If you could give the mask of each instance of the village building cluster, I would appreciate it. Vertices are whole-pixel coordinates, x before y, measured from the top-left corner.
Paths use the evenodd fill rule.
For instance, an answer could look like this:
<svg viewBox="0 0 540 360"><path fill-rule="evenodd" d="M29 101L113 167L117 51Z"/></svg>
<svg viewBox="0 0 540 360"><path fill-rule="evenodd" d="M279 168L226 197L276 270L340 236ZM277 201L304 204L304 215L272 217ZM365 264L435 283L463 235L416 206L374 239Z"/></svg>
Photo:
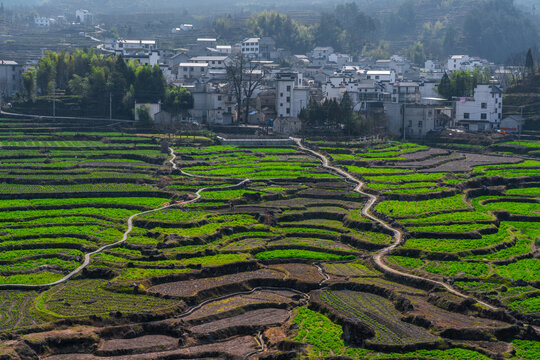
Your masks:
<svg viewBox="0 0 540 360"><path fill-rule="evenodd" d="M381 121L380 127L389 137L422 138L446 128L459 128L471 131L494 131L502 129L512 132L518 132L524 120L518 117L503 119L503 100L504 82L497 75L509 73L509 70L482 59L464 55L454 55L443 61L427 60L423 67L416 66L402 56L394 55L388 59L356 58L336 51L331 47L316 47L308 54L294 54L281 48L271 37L251 37L232 45L220 44L216 38L198 38L181 51L161 50L155 40L135 39L117 39L102 45L101 50L116 54L145 65L160 66L169 84L185 87L194 95L194 106L186 120L219 125L234 125L247 120L248 124L270 127L279 133L294 134L301 130L300 113L312 101L334 100L340 102L347 93L353 104L353 110L362 116L376 114ZM444 100L437 91L437 87L444 75L457 71L474 71L475 69L488 70L492 75L490 83L478 85L471 96ZM239 57L250 63L255 63L263 78L251 95L246 117L244 106L239 107L232 88L227 68ZM5 96L17 92L23 67L11 61L1 61L0 66L0 93ZM93 15L85 10L77 10L75 18L79 23L93 23ZM150 115L157 121L171 118L162 112L159 104L154 104ZM192 24L182 24L172 29L172 34L196 31ZM36 19L36 26L49 26L51 19Z"/></svg>

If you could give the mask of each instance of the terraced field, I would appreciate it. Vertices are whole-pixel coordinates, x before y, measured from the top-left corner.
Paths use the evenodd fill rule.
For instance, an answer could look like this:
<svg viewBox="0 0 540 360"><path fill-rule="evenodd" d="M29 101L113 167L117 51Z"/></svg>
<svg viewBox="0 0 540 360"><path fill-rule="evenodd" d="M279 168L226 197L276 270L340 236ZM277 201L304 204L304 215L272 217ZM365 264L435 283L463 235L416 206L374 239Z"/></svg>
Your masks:
<svg viewBox="0 0 540 360"><path fill-rule="evenodd" d="M139 135L109 128L104 132L86 123L72 124L49 121L3 119L0 131L0 225L0 355L55 359L135 359L188 358L254 359L266 356L290 356L313 359L340 355L363 360L374 358L443 359L534 358L537 350L538 300L538 192L537 163L514 157L479 156L395 142L353 143L303 142L305 146L323 153L340 172L321 162L319 156L298 146L222 146L208 133L174 139L167 144L160 135ZM366 181L363 196L352 179ZM378 255L393 272L373 260ZM396 234L404 235L401 243Z"/></svg>

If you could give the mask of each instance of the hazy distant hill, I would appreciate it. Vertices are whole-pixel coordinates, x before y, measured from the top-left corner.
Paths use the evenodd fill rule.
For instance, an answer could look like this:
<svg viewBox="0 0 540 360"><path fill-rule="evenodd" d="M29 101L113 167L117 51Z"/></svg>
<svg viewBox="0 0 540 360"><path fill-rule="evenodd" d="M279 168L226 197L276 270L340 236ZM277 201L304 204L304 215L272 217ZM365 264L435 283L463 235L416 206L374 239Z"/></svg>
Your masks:
<svg viewBox="0 0 540 360"><path fill-rule="evenodd" d="M43 0L1 0L0 3L3 3L5 7L19 6L24 5L38 5L43 3Z"/></svg>
<svg viewBox="0 0 540 360"><path fill-rule="evenodd" d="M72 10L78 8L85 8L98 13L132 12L147 11L158 12L171 9L186 9L192 12L199 12L203 14L209 14L206 10L210 10L210 13L231 12L239 12L245 10L262 9L266 8L293 9L304 9L308 6L317 9L325 9L347 1L339 0L240 0L160 0L3 0L5 7L21 5L42 5L60 8L64 10ZM399 6L404 0L349 0L356 2L362 10L369 13Z"/></svg>

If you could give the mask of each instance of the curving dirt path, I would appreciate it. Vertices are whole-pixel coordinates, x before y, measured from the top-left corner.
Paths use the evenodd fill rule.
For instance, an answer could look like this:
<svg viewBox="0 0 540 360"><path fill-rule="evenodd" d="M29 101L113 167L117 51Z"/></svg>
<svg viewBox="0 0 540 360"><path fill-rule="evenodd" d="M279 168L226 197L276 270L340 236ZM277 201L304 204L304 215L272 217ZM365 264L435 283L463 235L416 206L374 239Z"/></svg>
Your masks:
<svg viewBox="0 0 540 360"><path fill-rule="evenodd" d="M27 284L0 284L0 290L5 289L31 290L48 288L57 285L64 283L80 273L91 263L91 257L108 249L116 247L127 241L129 235L133 229L133 220L137 217L146 214L156 212L163 210L196 202L201 198L202 191L229 189L240 187L251 180L250 179L246 179L236 184L224 187L208 187L199 189L195 194L193 199L172 204L158 208L138 213L129 217L127 223L127 229L124 233L122 239L117 242L103 246L95 251L85 254L83 263L81 265L61 279L51 283L35 285ZM184 175L192 177L198 177L197 175L189 174L178 168L178 167L175 161L177 157L172 148L168 148L172 159L169 160L173 170L178 170Z"/></svg>
<svg viewBox="0 0 540 360"><path fill-rule="evenodd" d="M373 255L373 259L376 265L384 272L428 283L438 287L442 287L453 294L463 298L471 298L471 297L462 293L455 289L450 285L442 282L402 272L388 266L384 261L384 257L394 249L403 244L403 232L399 229L393 227L385 221L371 214L371 210L378 199L378 196L363 191L365 183L347 172L331 165L327 157L320 153L306 147L302 144L301 139L296 138L292 138L297 144L300 149L307 152L320 159L323 167L335 173L356 184L354 191L369 198L362 210L362 214L369 219L374 221L393 233L394 242L389 246L382 249ZM479 304L491 310L496 310L497 308L485 302L473 298Z"/></svg>

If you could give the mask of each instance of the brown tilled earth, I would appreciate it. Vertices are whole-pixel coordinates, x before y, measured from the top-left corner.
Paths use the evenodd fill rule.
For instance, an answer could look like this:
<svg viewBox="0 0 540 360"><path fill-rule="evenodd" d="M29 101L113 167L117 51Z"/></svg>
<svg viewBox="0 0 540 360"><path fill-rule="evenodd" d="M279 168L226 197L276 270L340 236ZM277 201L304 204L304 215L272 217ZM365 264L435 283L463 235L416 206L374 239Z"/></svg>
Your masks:
<svg viewBox="0 0 540 360"><path fill-rule="evenodd" d="M315 266L309 264L288 263L282 264L269 266L269 268L285 272L288 279L296 279L300 281L306 282L317 283L323 279L323 277Z"/></svg>
<svg viewBox="0 0 540 360"><path fill-rule="evenodd" d="M428 302L423 297L415 297L409 296L414 306L414 311L410 314L423 316L428 320L432 322L435 327L442 329L449 328L458 329L483 328L500 328L508 326L508 323L500 321L477 317L478 316L467 315L456 312L447 311Z"/></svg>
<svg viewBox="0 0 540 360"><path fill-rule="evenodd" d="M240 359L257 350L258 345L254 338L250 336L243 336L225 341L173 350L133 355L125 355L102 357L89 354L63 354L46 357L47 360L101 360L105 359L126 360L154 360L177 359L201 359L210 357L214 358Z"/></svg>
<svg viewBox="0 0 540 360"><path fill-rule="evenodd" d="M407 153L399 156L404 158L408 159L406 160L417 161L427 159L433 157L447 155L451 153L450 151L436 148L429 148L431 149L423 150L411 153Z"/></svg>
<svg viewBox="0 0 540 360"><path fill-rule="evenodd" d="M522 159L515 157L492 156L488 155L474 154L464 154L465 158L461 160L452 161L447 163L442 164L439 166L425 170L427 172L464 172L473 170L473 167L483 165L510 164L519 163Z"/></svg>
<svg viewBox="0 0 540 360"><path fill-rule="evenodd" d="M260 328L269 326L282 324L289 318L290 314L288 310L280 309L262 309L260 310L250 311L243 314L225 319L219 320L209 323L198 325L190 328L191 333L196 336L201 336L219 332L225 329L240 327Z"/></svg>
<svg viewBox="0 0 540 360"><path fill-rule="evenodd" d="M194 324L206 321L210 317L219 318L228 314L228 312L248 306L261 306L273 304L279 304L290 305L296 302L291 298L295 297L296 293L287 291L258 291L251 294L247 294L239 295L210 303L195 311L189 315L181 318L183 321Z"/></svg>
<svg viewBox="0 0 540 360"><path fill-rule="evenodd" d="M134 353L170 350L177 348L179 344L179 339L162 335L147 335L145 336L128 339L114 339L102 341L97 350L97 353L101 355L113 355L116 353Z"/></svg>
<svg viewBox="0 0 540 360"><path fill-rule="evenodd" d="M249 280L260 279L283 279L285 274L268 269L261 269L256 271L225 275L220 277L206 278L184 281L165 283L148 288L149 293L165 295L177 297L187 297L194 296L203 291L218 287L241 283Z"/></svg>

